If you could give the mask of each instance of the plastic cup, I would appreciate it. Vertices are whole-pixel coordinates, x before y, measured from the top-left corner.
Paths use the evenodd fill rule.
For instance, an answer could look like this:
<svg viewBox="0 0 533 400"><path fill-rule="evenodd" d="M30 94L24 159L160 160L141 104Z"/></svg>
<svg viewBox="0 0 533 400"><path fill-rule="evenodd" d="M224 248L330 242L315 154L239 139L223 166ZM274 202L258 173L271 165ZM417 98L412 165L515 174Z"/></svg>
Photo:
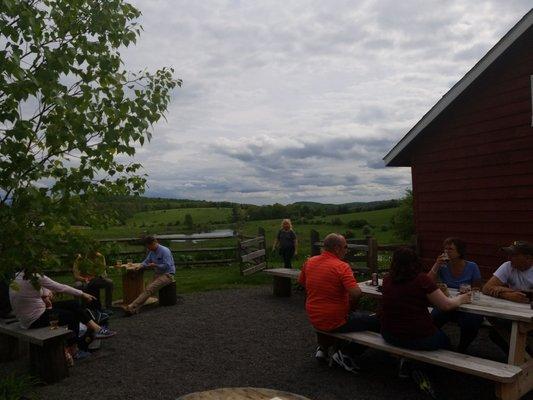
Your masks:
<svg viewBox="0 0 533 400"><path fill-rule="evenodd" d="M459 293L462 294L471 292L472 289L470 284L461 284L459 288Z"/></svg>
<svg viewBox="0 0 533 400"><path fill-rule="evenodd" d="M472 301L479 301L481 297L481 294L479 288L473 288L471 294L472 292Z"/></svg>
<svg viewBox="0 0 533 400"><path fill-rule="evenodd" d="M58 329L59 325L59 316L56 314L51 313L50 315L49 313L49 321L50 329L53 330Z"/></svg>

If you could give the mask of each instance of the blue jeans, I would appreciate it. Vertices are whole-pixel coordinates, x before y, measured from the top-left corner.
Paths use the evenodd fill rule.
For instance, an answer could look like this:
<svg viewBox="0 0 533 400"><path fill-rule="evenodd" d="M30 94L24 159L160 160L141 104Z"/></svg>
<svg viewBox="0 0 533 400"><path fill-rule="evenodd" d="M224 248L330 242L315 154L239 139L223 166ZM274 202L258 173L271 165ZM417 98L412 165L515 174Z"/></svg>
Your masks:
<svg viewBox="0 0 533 400"><path fill-rule="evenodd" d="M483 316L459 311L444 312L436 308L434 308L431 314L434 322L437 327L440 328L450 321L456 322L459 325L461 334L458 349L459 352L464 353L473 340L477 337L480 327L483 321Z"/></svg>
<svg viewBox="0 0 533 400"><path fill-rule="evenodd" d="M402 347L414 350L425 350L450 349L450 341L448 337L444 332L439 329L433 335L421 338L411 339L401 339L394 336L386 332L382 332L382 335L385 341L395 346Z"/></svg>

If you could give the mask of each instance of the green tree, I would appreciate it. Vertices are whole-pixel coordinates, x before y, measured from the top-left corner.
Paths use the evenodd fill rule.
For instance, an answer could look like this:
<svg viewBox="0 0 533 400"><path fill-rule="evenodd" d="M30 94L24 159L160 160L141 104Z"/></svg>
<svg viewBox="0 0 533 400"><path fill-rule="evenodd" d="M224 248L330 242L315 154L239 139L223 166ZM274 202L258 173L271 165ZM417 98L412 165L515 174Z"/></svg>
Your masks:
<svg viewBox="0 0 533 400"><path fill-rule="evenodd" d="M153 73L146 72L130 73L124 70L119 50L135 43L142 27L135 21L141 14L136 8L122 0L0 0L2 11L0 15L0 273L22 266L39 265L44 257L56 251L72 237L71 223L79 220L86 224L97 224L104 221L93 200L96 196L139 194L144 190L145 178L139 175L140 164L122 160L133 157L138 146L151 138L150 128L166 112L172 90L182 82L173 78L173 70L164 68Z"/></svg>
<svg viewBox="0 0 533 400"><path fill-rule="evenodd" d="M401 240L412 241L415 231L413 209L413 193L410 189L406 191L405 196L401 199L399 208L391 218L391 227L396 237Z"/></svg>

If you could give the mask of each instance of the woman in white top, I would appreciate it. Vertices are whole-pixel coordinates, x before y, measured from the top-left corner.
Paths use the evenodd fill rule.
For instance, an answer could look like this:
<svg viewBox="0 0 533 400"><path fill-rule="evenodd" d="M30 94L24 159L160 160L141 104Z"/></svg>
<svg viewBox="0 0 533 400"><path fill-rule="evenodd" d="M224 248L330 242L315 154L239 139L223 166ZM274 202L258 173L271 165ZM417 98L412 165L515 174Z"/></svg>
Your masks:
<svg viewBox="0 0 533 400"><path fill-rule="evenodd" d="M92 318L91 314L76 301L62 301L52 303L53 293L66 293L81 298L87 302L94 301L95 297L82 291L57 282L44 275L22 271L17 273L10 287L10 301L14 312L19 321L22 328L31 329L49 326L51 313L58 317L59 325L67 325L76 335L68 342L72 354L76 352L75 347L79 332L79 326L80 322L86 325L89 331L94 332L94 337L102 339L114 336L117 333L97 324Z"/></svg>

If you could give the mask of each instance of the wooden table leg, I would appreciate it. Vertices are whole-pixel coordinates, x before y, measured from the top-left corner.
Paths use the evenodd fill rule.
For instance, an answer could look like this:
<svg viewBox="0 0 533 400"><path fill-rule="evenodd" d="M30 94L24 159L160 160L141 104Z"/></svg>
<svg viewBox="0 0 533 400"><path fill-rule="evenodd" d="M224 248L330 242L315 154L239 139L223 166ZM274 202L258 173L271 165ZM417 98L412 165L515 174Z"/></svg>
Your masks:
<svg viewBox="0 0 533 400"><path fill-rule="evenodd" d="M124 271L122 276L123 286L123 305L127 305L134 301L144 290L143 270L139 270L137 271L131 270Z"/></svg>
<svg viewBox="0 0 533 400"><path fill-rule="evenodd" d="M525 354L525 350L527 339L527 332L520 328L520 323L517 321L513 321L511 330L510 339L510 345L508 359L508 364L517 365L522 365L526 359Z"/></svg>
<svg viewBox="0 0 533 400"><path fill-rule="evenodd" d="M510 336L510 345L508 359L509 364L521 366L523 371L514 382L508 383L501 383L496 386L496 396L502 400L517 400L533 389L533 361L527 354L525 349L526 347L528 332L531 328L531 324L525 324L517 321L513 321ZM524 363L525 359L528 361Z"/></svg>

